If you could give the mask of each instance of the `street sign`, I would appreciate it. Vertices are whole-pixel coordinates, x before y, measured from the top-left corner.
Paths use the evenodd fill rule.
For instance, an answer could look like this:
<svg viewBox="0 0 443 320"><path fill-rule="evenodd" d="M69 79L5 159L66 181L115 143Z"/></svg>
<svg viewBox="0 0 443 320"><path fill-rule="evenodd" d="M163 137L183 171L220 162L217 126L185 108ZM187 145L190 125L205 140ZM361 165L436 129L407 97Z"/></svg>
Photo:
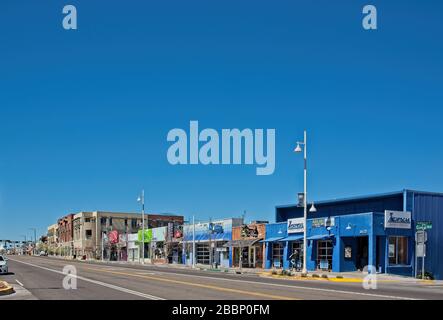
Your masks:
<svg viewBox="0 0 443 320"><path fill-rule="evenodd" d="M428 221L417 221L416 226L416 230L427 230L432 229L432 222Z"/></svg>
<svg viewBox="0 0 443 320"><path fill-rule="evenodd" d="M427 242L427 232L425 231L417 231L415 236L415 240L417 244L422 244Z"/></svg>
<svg viewBox="0 0 443 320"><path fill-rule="evenodd" d="M416 247L416 256L422 258L426 257L426 244L422 243L421 244L417 244Z"/></svg>

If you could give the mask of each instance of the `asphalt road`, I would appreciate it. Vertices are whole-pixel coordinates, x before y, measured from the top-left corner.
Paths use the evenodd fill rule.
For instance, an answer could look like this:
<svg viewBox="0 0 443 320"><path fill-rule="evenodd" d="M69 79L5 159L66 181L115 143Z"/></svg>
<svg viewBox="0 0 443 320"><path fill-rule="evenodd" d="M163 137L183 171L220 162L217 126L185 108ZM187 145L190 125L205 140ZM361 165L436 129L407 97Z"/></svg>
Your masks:
<svg viewBox="0 0 443 320"><path fill-rule="evenodd" d="M0 280L4 280L27 292L26 299L61 300L130 300L140 299L161 300L316 300L358 300L437 299L443 300L443 285L408 282L379 282L377 290L365 290L361 283L340 283L325 281L302 280L296 281L261 277L257 275L242 275L155 266L138 266L80 262L45 257L9 256L9 275L0 275ZM77 279L66 279L63 270L68 264L75 267ZM66 290L63 285L64 280L71 284L77 280L77 289ZM20 299L20 295L15 298Z"/></svg>

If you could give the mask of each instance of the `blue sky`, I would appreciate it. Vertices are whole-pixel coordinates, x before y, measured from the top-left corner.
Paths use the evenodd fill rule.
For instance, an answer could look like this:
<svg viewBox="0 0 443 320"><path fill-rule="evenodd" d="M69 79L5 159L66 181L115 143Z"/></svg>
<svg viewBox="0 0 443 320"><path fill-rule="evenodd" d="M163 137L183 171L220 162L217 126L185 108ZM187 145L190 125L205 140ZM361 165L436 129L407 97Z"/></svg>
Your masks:
<svg viewBox="0 0 443 320"><path fill-rule="evenodd" d="M267 0L159 1L28 1L19 0L0 3L0 239L22 239L21 235L31 236L30 227L38 227L40 233L63 214L85 210L138 211L137 196L142 187L146 189L148 210L152 212L171 212L201 219L239 216L246 210L246 220L274 220L274 205L292 203L303 186L302 157L291 152L306 127L309 135L309 198L319 200L400 190L404 188L443 191L443 125L443 82L442 3L435 1L271 1ZM256 176L253 166L171 166L167 161L167 132L173 128L189 128L189 120L198 120L201 128L276 128L276 170L273 176ZM361 25L363 6L369 3L377 5L379 30L366 32ZM65 4L75 4L78 11L78 31L67 31L62 28L62 9Z"/></svg>

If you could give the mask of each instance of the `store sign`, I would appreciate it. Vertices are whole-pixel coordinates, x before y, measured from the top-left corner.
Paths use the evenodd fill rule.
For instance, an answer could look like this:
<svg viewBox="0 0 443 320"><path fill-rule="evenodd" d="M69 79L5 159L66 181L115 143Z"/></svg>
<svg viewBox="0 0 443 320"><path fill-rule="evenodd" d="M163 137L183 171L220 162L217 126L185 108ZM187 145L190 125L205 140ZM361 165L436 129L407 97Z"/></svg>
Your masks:
<svg viewBox="0 0 443 320"><path fill-rule="evenodd" d="M144 242L147 243L151 242L152 238L152 229L145 229L144 232ZM141 242L143 241L143 235L142 230L139 230L138 233L138 241Z"/></svg>
<svg viewBox="0 0 443 320"><path fill-rule="evenodd" d="M304 231L304 219L302 218L297 218L293 219L289 219L287 222L287 232L288 234L299 233L303 233Z"/></svg>
<svg viewBox="0 0 443 320"><path fill-rule="evenodd" d="M385 213L385 228L390 228L407 229L411 229L411 212L395 211L390 211L386 210Z"/></svg>
<svg viewBox="0 0 443 320"><path fill-rule="evenodd" d="M330 227L335 226L335 218L333 217L329 218L321 218L313 219L312 222L312 227L315 228L326 227Z"/></svg>
<svg viewBox="0 0 443 320"><path fill-rule="evenodd" d="M152 231L152 241L155 242L161 242L165 241L165 239L167 231L167 227L160 227L156 228L153 228Z"/></svg>

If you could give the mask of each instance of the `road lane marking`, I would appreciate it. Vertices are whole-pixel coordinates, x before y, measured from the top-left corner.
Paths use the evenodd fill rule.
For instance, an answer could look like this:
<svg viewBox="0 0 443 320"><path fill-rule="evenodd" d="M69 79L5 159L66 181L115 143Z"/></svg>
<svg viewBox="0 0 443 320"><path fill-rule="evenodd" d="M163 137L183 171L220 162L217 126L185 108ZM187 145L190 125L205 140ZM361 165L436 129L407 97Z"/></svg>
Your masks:
<svg viewBox="0 0 443 320"><path fill-rule="evenodd" d="M226 292L235 293L260 297L264 298L268 298L280 300L300 300L300 299L283 296L274 295L262 293L245 291L243 290L227 288L210 285L200 284L177 280L161 278L144 275L113 271L93 268L85 268L85 269L109 273L114 274L123 275L142 278L152 280L158 281L178 284L208 289Z"/></svg>
<svg viewBox="0 0 443 320"><path fill-rule="evenodd" d="M241 283L245 283L259 285L264 285L268 286L288 288L313 291L320 292L353 295L385 299L404 300L422 300L420 299L412 298L400 296L396 296L379 294L372 293L358 292L342 290L310 287L293 285L288 285L282 284L261 282L255 281L235 279L224 278L205 276L188 274L182 273L158 271L156 269L156 274L173 275L191 277L223 281L227 281ZM80 265L95 265L98 267L106 268L106 265L101 265L97 264L78 261L73 261ZM118 268L121 270L135 270L140 271L141 269L122 267L113 266L114 268Z"/></svg>
<svg viewBox="0 0 443 320"><path fill-rule="evenodd" d="M103 282L91 279L76 275L71 275L71 277L87 282L95 284L101 286L113 289L118 291L137 296L152 300L165 300L165 299L151 295L136 291L121 287ZM56 270L33 264L27 262L19 261L14 259L10 259L10 260L37 268L66 276L63 272Z"/></svg>
<svg viewBox="0 0 443 320"><path fill-rule="evenodd" d="M24 286L20 281L16 279L15 281L22 287L24 287Z"/></svg>

